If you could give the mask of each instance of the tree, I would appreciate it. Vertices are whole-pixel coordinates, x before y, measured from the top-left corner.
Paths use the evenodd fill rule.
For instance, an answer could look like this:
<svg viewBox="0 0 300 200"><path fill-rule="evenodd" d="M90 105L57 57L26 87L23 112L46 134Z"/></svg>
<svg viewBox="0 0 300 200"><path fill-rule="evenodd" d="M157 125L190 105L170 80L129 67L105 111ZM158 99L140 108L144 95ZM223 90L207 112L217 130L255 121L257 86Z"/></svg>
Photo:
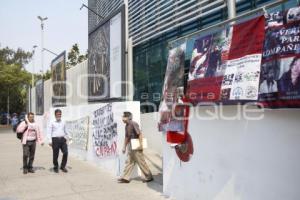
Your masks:
<svg viewBox="0 0 300 200"><path fill-rule="evenodd" d="M0 62L3 62L7 64L14 64L19 66L22 68L24 68L24 65L28 64L31 59L32 55L32 53L30 52L26 52L18 47L17 51L16 51L7 47L0 49Z"/></svg>
<svg viewBox="0 0 300 200"><path fill-rule="evenodd" d="M16 51L7 47L0 49L0 89L1 87L0 94L0 111L5 112L9 109L11 113L15 112L19 113L25 110L26 98L26 88L25 86L30 84L31 74L25 70L24 66L29 62L32 56L32 53L23 50L19 48Z"/></svg>
<svg viewBox="0 0 300 200"><path fill-rule="evenodd" d="M52 74L51 70L47 70L45 74L42 75L42 79L45 80L47 80L51 78Z"/></svg>
<svg viewBox="0 0 300 200"><path fill-rule="evenodd" d="M67 57L68 59L67 64L67 68L71 68L71 67L75 66L80 63L87 59L87 54L83 55L80 55L80 52L79 47L77 43L75 43L72 47L70 51L69 50Z"/></svg>

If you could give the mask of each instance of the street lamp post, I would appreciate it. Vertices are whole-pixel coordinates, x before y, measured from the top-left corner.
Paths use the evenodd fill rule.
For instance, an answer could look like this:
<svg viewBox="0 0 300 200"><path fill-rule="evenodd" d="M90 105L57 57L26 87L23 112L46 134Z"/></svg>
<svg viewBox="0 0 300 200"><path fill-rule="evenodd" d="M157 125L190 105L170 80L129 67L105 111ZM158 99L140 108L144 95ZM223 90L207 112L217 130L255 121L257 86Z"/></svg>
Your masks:
<svg viewBox="0 0 300 200"><path fill-rule="evenodd" d="M33 63L32 64L33 68L32 73L32 78L31 82L32 80L31 89L29 86L29 95L30 93L29 97L30 95L28 108L29 110L27 111L32 111L32 100L31 96L32 92L32 88L34 87L34 82L35 66L35 59L34 61L35 50L37 47L37 45L35 45L33 46L32 55L32 59Z"/></svg>
<svg viewBox="0 0 300 200"><path fill-rule="evenodd" d="M43 52L44 44L44 21L48 19L49 18L45 17L44 18L40 16L36 17L41 21L41 62L42 72L44 72L44 56Z"/></svg>
<svg viewBox="0 0 300 200"><path fill-rule="evenodd" d="M34 81L35 67L34 54L35 56L35 50L37 47L37 45L35 45L33 46L32 57L32 64L33 68L32 73L32 87L34 87Z"/></svg>
<svg viewBox="0 0 300 200"><path fill-rule="evenodd" d="M46 48L43 48L43 51L46 51L56 56L57 56L59 55L50 50Z"/></svg>

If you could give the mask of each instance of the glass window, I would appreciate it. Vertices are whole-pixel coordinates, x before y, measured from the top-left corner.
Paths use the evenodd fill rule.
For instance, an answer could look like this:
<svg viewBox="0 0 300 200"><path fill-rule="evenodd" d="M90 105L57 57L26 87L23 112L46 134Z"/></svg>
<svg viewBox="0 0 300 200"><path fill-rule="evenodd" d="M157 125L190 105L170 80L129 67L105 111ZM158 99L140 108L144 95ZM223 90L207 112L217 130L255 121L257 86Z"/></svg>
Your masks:
<svg viewBox="0 0 300 200"><path fill-rule="evenodd" d="M203 19L197 20L167 32L162 35L147 42L134 47L133 52L133 61L134 81L135 89L134 100L141 101L141 113L158 111L159 104L161 99L161 95L167 63L168 52L171 46L167 46L169 42L183 36L185 36L193 32L220 22L227 19L227 8L222 9L222 10L203 17ZM236 2L237 10L237 15L251 10L257 8L275 1L273 0L240 0ZM195 35L190 37L187 43L186 50L186 55L185 70L186 74L185 79L185 85L187 80L187 75L189 68L190 60L193 48L194 40L200 35ZM290 0L283 4L274 8L268 10L268 12L279 10L284 10L297 5L297 0ZM184 42L183 40L178 42Z"/></svg>

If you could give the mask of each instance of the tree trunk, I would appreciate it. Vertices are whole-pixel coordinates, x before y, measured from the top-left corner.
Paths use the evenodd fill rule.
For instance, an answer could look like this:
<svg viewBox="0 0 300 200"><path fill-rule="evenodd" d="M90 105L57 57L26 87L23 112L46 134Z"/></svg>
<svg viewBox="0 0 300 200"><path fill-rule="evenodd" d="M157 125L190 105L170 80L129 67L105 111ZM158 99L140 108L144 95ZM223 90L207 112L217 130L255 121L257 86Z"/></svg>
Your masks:
<svg viewBox="0 0 300 200"><path fill-rule="evenodd" d="M7 104L7 117L6 115L7 119L7 125L9 125L9 118L10 106L9 108L10 102L9 93L9 89L8 87L8 91Z"/></svg>

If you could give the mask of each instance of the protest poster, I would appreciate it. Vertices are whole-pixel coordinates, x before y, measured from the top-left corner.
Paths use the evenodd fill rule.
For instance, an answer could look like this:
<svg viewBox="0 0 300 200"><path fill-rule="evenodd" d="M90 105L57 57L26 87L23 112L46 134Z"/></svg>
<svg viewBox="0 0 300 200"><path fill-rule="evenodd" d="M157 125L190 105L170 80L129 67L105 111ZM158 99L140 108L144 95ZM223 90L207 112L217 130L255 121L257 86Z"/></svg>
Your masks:
<svg viewBox="0 0 300 200"><path fill-rule="evenodd" d="M112 157L117 155L117 140L118 136L117 127L117 123L114 118L114 114L112 111L112 104L110 103L94 111L92 115L92 130L93 134L92 136L93 150L95 155L99 158L103 158Z"/></svg>
<svg viewBox="0 0 300 200"><path fill-rule="evenodd" d="M87 150L88 148L89 129L89 117L85 117L77 120L67 121L65 123L66 128L66 132L71 136L72 140L71 141L73 142L69 145L72 147L83 150Z"/></svg>
<svg viewBox="0 0 300 200"><path fill-rule="evenodd" d="M187 92L189 97L194 104L204 101L218 101L220 97L220 92L223 75L225 71L225 62L228 58L228 54L232 35L232 29L228 28L228 29L220 31L215 33L200 37L195 40L189 69L188 86Z"/></svg>
<svg viewBox="0 0 300 200"><path fill-rule="evenodd" d="M214 33L208 35L202 36L195 40L193 53L191 58L188 81L187 93L190 100L194 105L204 102L213 102L231 104L235 104L241 101L256 101L258 97L258 90L260 73L261 57L263 47L264 33L264 17L262 16L223 29Z"/></svg>
<svg viewBox="0 0 300 200"><path fill-rule="evenodd" d="M178 103L180 99L180 95L183 95L184 68L186 43L174 48L169 51L168 63L167 65L162 93L163 95L159 110L160 114L159 130L162 131L172 130L175 131L183 131L183 124L182 120L177 120L173 114L172 110L176 103Z"/></svg>
<svg viewBox="0 0 300 200"><path fill-rule="evenodd" d="M293 7L284 12L280 11L268 14L266 17L266 34L262 59L262 72L260 78L260 84L259 99L260 103L264 105L264 107L277 108L296 107L300 107L300 16L300 7Z"/></svg>

